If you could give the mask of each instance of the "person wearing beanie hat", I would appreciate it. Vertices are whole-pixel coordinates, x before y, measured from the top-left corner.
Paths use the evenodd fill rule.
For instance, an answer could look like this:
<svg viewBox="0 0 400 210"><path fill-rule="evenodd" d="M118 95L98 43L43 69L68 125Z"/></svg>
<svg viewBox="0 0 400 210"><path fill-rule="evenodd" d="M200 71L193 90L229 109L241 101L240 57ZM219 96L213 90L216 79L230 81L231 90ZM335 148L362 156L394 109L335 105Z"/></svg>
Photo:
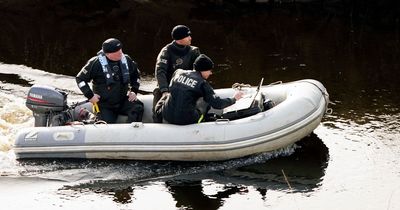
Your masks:
<svg viewBox="0 0 400 210"><path fill-rule="evenodd" d="M156 107L156 111L161 114L166 121L173 124L182 125L197 123L202 120L202 115L207 113L201 113L201 111L196 108L196 104L199 98L203 97L204 101L210 105L213 109L222 109L233 104L242 97L243 93L241 92L236 92L232 98L221 98L216 95L213 89L207 80L212 73L212 71L214 64L208 56L202 54L197 57L194 63L194 70L177 70L172 77L170 87L169 85L170 94L160 100Z"/></svg>
<svg viewBox="0 0 400 210"><path fill-rule="evenodd" d="M201 56L198 56L193 65L194 69L194 70L199 71L206 71L212 69L213 69L214 65L213 61L207 56L203 54L199 55Z"/></svg>
<svg viewBox="0 0 400 210"><path fill-rule="evenodd" d="M76 81L79 88L92 104L97 104L99 108L98 118L108 123L115 123L119 114L126 115L128 116L128 123L135 121L141 121L143 113L143 103L137 99L137 94L140 84L140 72L136 63L130 57L130 56L122 52L122 44L118 39L110 38L103 42L101 49L97 54L97 55L91 58L76 76ZM88 85L92 81L92 88Z"/></svg>
<svg viewBox="0 0 400 210"><path fill-rule="evenodd" d="M191 45L192 38L190 28L184 25L177 25L172 29L171 34L173 41L162 48L157 57L155 68L155 76L157 80L157 88L153 92L154 96L153 101L153 122L162 122L162 117L156 114L155 110L155 106L161 97L167 95L169 92L169 84L171 80L173 73L178 69L191 69L195 60L200 54L199 48Z"/></svg>
<svg viewBox="0 0 400 210"><path fill-rule="evenodd" d="M118 51L122 49L122 44L118 39L112 38L108 38L110 39L105 40L102 45L102 49L104 53L113 53Z"/></svg>
<svg viewBox="0 0 400 210"><path fill-rule="evenodd" d="M187 26L183 25L179 25L175 26L172 30L171 35L174 41L175 40L180 40L185 38L191 36L191 32L189 28Z"/></svg>

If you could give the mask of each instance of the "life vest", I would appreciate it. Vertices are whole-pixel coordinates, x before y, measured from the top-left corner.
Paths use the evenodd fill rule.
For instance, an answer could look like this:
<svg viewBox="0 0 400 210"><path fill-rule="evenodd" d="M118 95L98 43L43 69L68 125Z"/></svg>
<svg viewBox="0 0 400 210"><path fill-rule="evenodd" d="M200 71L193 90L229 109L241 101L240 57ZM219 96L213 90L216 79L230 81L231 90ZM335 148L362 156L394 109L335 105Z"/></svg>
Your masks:
<svg viewBox="0 0 400 210"><path fill-rule="evenodd" d="M102 67L103 73L104 73L106 78L106 82L107 86L109 86L114 83L116 82L111 75L112 72L111 71L110 65L109 65L105 54L101 49L97 54L99 61ZM125 55L123 54L120 63L121 61L121 69L123 81L123 83L128 83L129 81L129 70L127 60Z"/></svg>

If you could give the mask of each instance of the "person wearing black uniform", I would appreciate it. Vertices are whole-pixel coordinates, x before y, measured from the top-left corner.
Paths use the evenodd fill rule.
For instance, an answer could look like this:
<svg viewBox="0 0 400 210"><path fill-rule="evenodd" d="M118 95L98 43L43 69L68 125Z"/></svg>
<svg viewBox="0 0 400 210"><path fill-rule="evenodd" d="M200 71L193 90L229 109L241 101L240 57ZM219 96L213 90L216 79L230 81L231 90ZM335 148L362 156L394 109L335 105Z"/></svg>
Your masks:
<svg viewBox="0 0 400 210"><path fill-rule="evenodd" d="M122 43L118 40L114 38L109 38L102 44L102 48L97 54L97 56L92 57L76 76L76 83L86 98L87 97L92 104L98 103L99 111L98 117L108 123L115 123L119 114L128 115L128 122L141 121L143 113L143 103L137 99L137 94L140 84L140 72L135 62L126 54L122 53ZM92 81L93 86L91 90L88 83Z"/></svg>
<svg viewBox="0 0 400 210"><path fill-rule="evenodd" d="M202 113L196 108L196 103L199 98L203 97L205 102L206 102L212 107L216 109L222 109L233 104L242 97L243 93L241 92L236 92L233 98L221 98L216 95L212 87L207 81L208 77L211 75L214 64L210 58L203 54L200 54L195 61L193 66L195 70L182 70L180 69L175 72L172 78L170 86L169 85L170 95L166 99L161 108L163 118L170 123L181 125L193 124L198 122Z"/></svg>
<svg viewBox="0 0 400 210"><path fill-rule="evenodd" d="M158 86L153 92L154 97L153 100L153 118L154 122L162 122L161 116L154 115L155 113L154 107L161 97L169 93L169 84L171 80L173 73L178 69L192 69L195 59L200 55L200 51L198 47L191 46L191 33L190 29L186 26L182 25L177 25L172 29L171 35L174 41L168 44L162 49L158 55L155 70L155 76L157 80Z"/></svg>

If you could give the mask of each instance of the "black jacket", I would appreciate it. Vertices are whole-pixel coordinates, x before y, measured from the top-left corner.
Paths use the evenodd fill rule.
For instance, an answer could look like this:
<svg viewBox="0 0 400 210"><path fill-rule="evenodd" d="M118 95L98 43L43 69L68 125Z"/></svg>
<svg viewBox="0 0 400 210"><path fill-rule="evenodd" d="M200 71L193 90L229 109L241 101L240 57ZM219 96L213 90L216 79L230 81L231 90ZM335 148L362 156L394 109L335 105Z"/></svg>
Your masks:
<svg viewBox="0 0 400 210"><path fill-rule="evenodd" d="M100 95L100 103L104 106L114 107L117 106L124 101L127 97L127 92L130 86L133 92L137 93L140 85L140 72L136 64L129 56L125 54L127 60L129 71L129 79L128 83L123 83L121 67L122 64L121 61L116 62L107 60L111 68L116 65L120 66L119 67L119 71L113 77L115 82L107 87L106 76L104 72L97 56L91 58L87 63L76 76L76 81L80 89L85 96L89 99L93 97L94 93ZM93 90L89 87L88 83L92 81L93 85Z"/></svg>
<svg viewBox="0 0 400 210"><path fill-rule="evenodd" d="M169 88L168 87L173 74L177 69L193 69L193 64L196 58L200 55L200 49L194 46L183 46L179 45L174 41L167 45L162 49L158 55L155 70L155 75L157 79L159 88L161 92L168 92Z"/></svg>
<svg viewBox="0 0 400 210"><path fill-rule="evenodd" d="M235 103L235 98L228 98L222 99L215 95L214 91L210 84L203 78L199 72L192 70L177 70L172 78L170 87L170 94L164 105L162 110L164 119L173 124L183 125L196 123L199 119L201 114L196 108L196 102L201 96L212 107L216 109L222 109Z"/></svg>

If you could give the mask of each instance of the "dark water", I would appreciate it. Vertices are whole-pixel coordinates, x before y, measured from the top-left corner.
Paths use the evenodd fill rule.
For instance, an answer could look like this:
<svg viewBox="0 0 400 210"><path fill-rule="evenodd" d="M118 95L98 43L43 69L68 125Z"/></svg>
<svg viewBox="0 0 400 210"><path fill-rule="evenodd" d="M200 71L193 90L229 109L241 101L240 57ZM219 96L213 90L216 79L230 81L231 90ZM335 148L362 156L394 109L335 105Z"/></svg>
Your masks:
<svg viewBox="0 0 400 210"><path fill-rule="evenodd" d="M57 192L60 196L70 197L75 194L82 196L90 193L94 193L120 204L135 203L135 192L147 186L163 184L176 202L176 207L180 208L201 209L217 209L222 206L223 200L233 195L247 192L252 189L265 199L267 190L274 190L285 191L289 188L284 176L290 177L291 192L312 192L319 184L324 174L328 159L328 149L316 135L313 134L300 142L297 146L296 153L293 148L270 154L265 154L222 162L181 162L127 161L97 160L21 160L18 164L20 177L37 178L53 181L66 182ZM211 196L204 194L204 188L218 184L224 186Z"/></svg>
<svg viewBox="0 0 400 210"><path fill-rule="evenodd" d="M96 206L111 209L398 209L400 204L395 198L400 196L400 171L399 166L400 142L400 95L400 44L398 3L389 1L363 1L315 1L307 4L270 2L261 4L209 1L58 1L49 2L0 1L0 21L2 28L0 35L0 138L0 205L24 209L34 206L42 208L92 208ZM312 78L321 81L329 91L333 113L325 117L315 132L295 146L271 153L222 162L183 163L175 162L64 160L38 160L16 161L12 151L13 138L18 129L32 125L31 113L24 107L25 94L30 85L38 83L54 85L69 92L72 99L81 97L72 78L89 58L95 55L105 38L116 37L124 43L124 51L136 60L145 78L143 88L151 89L154 85L153 75L155 59L160 49L171 40L170 31L175 24L186 24L192 29L193 43L214 60L217 66L211 80L214 87L228 87L236 81L256 85L262 76L266 83ZM336 200L336 205L326 205Z"/></svg>

